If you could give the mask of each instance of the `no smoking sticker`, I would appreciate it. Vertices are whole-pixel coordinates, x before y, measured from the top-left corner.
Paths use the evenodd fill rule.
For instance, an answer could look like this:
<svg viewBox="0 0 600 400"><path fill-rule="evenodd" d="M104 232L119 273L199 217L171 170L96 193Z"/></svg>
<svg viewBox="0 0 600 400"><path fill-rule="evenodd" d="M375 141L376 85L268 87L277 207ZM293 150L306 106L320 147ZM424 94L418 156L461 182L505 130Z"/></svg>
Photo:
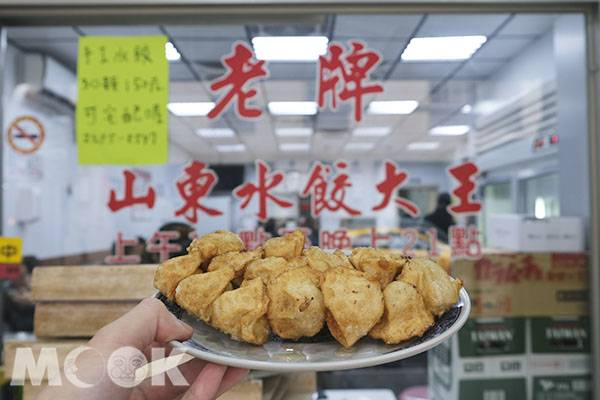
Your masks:
<svg viewBox="0 0 600 400"><path fill-rule="evenodd" d="M7 131L8 142L11 148L17 152L23 154L31 154L37 151L43 144L45 137L45 131L43 126L38 119L32 116L26 115L14 120L10 125Z"/></svg>

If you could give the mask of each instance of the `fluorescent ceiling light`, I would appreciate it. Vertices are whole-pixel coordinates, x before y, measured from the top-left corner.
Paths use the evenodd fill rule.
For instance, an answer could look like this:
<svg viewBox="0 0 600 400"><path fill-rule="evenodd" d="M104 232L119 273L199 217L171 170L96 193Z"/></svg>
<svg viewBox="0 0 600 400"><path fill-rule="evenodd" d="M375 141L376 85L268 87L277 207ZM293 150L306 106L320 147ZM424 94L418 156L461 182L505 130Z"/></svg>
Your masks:
<svg viewBox="0 0 600 400"><path fill-rule="evenodd" d="M431 129L430 132L431 135L442 136L458 136L466 134L470 130L470 126L466 125L449 125L447 126L437 126Z"/></svg>
<svg viewBox="0 0 600 400"><path fill-rule="evenodd" d="M180 60L181 56L179 52L172 42L166 42L165 47L166 57L168 61L176 61Z"/></svg>
<svg viewBox="0 0 600 400"><path fill-rule="evenodd" d="M196 131L198 135L207 138L230 138L235 136L235 132L231 129L227 128L201 128Z"/></svg>
<svg viewBox="0 0 600 400"><path fill-rule="evenodd" d="M276 128L275 132L277 136L288 137L302 137L311 136L313 132L312 128L308 127L290 127L286 128Z"/></svg>
<svg viewBox="0 0 600 400"><path fill-rule="evenodd" d="M459 60L464 60L468 59L487 41L487 37L482 35L475 35L471 36L457 36L435 37L423 37L411 39L408 45L401 55L402 60L407 61L436 61Z"/></svg>
<svg viewBox="0 0 600 400"><path fill-rule="evenodd" d="M313 101L275 101L273 102L269 102L268 105L269 112L273 115L315 115L317 112L317 103Z"/></svg>
<svg viewBox="0 0 600 400"><path fill-rule="evenodd" d="M465 104L460 110L462 114L467 114L471 113L473 108L472 107L470 104Z"/></svg>
<svg viewBox="0 0 600 400"><path fill-rule="evenodd" d="M168 103L168 108L171 113L177 116L185 117L194 116L206 116L214 107L216 103L210 102L176 102L174 103Z"/></svg>
<svg viewBox="0 0 600 400"><path fill-rule="evenodd" d="M375 147L375 143L369 142L350 142L346 144L345 149L349 151L367 151L371 150Z"/></svg>
<svg viewBox="0 0 600 400"><path fill-rule="evenodd" d="M403 100L401 101L373 101L369 103L368 110L369 114L411 114L418 106L418 101L410 100Z"/></svg>
<svg viewBox="0 0 600 400"><path fill-rule="evenodd" d="M246 146L243 144L222 144L224 145L219 145L215 146L217 151L220 152L243 152L246 150Z"/></svg>
<svg viewBox="0 0 600 400"><path fill-rule="evenodd" d="M354 136L371 137L382 137L388 135L391 131L391 127L362 127L356 128L353 132Z"/></svg>
<svg viewBox="0 0 600 400"><path fill-rule="evenodd" d="M281 143L279 146L280 150L286 152L300 152L309 151L310 147L310 143Z"/></svg>
<svg viewBox="0 0 600 400"><path fill-rule="evenodd" d="M438 148L439 148L439 142L414 142L409 144L408 144L407 148L409 149L407 150L434 150Z"/></svg>
<svg viewBox="0 0 600 400"><path fill-rule="evenodd" d="M252 39L255 54L257 59L261 60L276 61L316 61L320 55L324 55L327 51L328 43L328 38L324 36L260 36Z"/></svg>

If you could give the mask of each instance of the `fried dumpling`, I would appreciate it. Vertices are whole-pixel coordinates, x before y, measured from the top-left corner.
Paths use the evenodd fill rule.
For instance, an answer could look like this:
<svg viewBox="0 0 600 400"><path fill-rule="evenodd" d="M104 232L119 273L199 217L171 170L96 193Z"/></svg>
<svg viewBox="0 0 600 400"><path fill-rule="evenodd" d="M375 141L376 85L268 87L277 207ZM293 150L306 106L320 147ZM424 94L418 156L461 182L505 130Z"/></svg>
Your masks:
<svg viewBox="0 0 600 400"><path fill-rule="evenodd" d="M265 258L251 261L247 266L244 275L244 280L249 280L257 278L261 278L266 285L272 279L289 269L288 261L281 257L267 257Z"/></svg>
<svg viewBox="0 0 600 400"><path fill-rule="evenodd" d="M267 240L264 244L265 257L282 257L288 260L301 255L304 247L305 239L304 232L297 230L282 237L278 237Z"/></svg>
<svg viewBox="0 0 600 400"><path fill-rule="evenodd" d="M182 280L194 274L203 272L200 269L202 261L201 257L197 254L189 254L170 259L159 265L154 276L154 287L167 297L170 301L174 299L176 287Z"/></svg>
<svg viewBox="0 0 600 400"><path fill-rule="evenodd" d="M389 255L385 250L372 248L354 248L350 257L351 262L357 270L362 271L366 274L367 278L378 281L383 289L397 276L406 260L395 257Z"/></svg>
<svg viewBox="0 0 600 400"><path fill-rule="evenodd" d="M267 292L270 299L267 316L272 330L279 336L283 338L296 340L304 336L309 337L318 333L323 328L325 317L325 310L323 296L319 288L319 275L309 267L301 267L288 270L271 281L267 286Z"/></svg>
<svg viewBox="0 0 600 400"><path fill-rule="evenodd" d="M222 294L212 303L211 325L220 330L230 335L233 339L246 342L257 345L264 344L267 340L269 333L269 325L266 315L269 302L265 286L261 279L245 280L241 287L235 290L227 291Z"/></svg>
<svg viewBox="0 0 600 400"><path fill-rule="evenodd" d="M442 314L453 306L459 300L459 293L462 286L462 282L452 277L440 266L434 262L426 258L413 258L404 266L401 275L396 279L413 285L422 296L427 307L433 315L438 316Z"/></svg>
<svg viewBox="0 0 600 400"><path fill-rule="evenodd" d="M206 322L210 321L211 307L212 303L229 287L231 281L234 277L235 273L232 267L225 267L214 271L190 276L181 281L177 287L175 292L175 296L177 304L187 311Z"/></svg>
<svg viewBox="0 0 600 400"><path fill-rule="evenodd" d="M387 286L383 291L384 303L384 313L381 321L374 326L369 335L376 339L381 339L388 344L396 344L412 338L423 335L428 328L433 324L434 320L432 315L427 308L422 297L412 285L401 281L394 281Z"/></svg>
<svg viewBox="0 0 600 400"><path fill-rule="evenodd" d="M306 267L310 264L308 264L308 259L304 256L298 256L300 257L295 257L288 260L288 265L290 269L297 268Z"/></svg>
<svg viewBox="0 0 600 400"><path fill-rule="evenodd" d="M312 246L303 252L308 261L308 265L315 270L320 272L324 272L331 268L345 268L354 269L350 262L343 252L339 251L332 253L326 252L315 246Z"/></svg>
<svg viewBox="0 0 600 400"><path fill-rule="evenodd" d="M207 262L214 257L229 252L245 250L244 244L237 234L228 231L218 230L214 232L193 240L193 241L187 249L189 254L199 254L201 257L203 262Z"/></svg>
<svg viewBox="0 0 600 400"><path fill-rule="evenodd" d="M328 328L337 341L345 347L350 347L369 332L380 319L384 311L383 296L379 284L366 278L362 272L345 269L329 269L325 274L325 278L321 287L326 308L326 320Z"/></svg>
<svg viewBox="0 0 600 400"><path fill-rule="evenodd" d="M229 267L234 269L236 278L242 277L243 276L247 265L254 260L261 259L263 251L260 247L252 251L243 252L237 251L228 252L217 256L213 258L207 268L207 271L213 271L222 268Z"/></svg>

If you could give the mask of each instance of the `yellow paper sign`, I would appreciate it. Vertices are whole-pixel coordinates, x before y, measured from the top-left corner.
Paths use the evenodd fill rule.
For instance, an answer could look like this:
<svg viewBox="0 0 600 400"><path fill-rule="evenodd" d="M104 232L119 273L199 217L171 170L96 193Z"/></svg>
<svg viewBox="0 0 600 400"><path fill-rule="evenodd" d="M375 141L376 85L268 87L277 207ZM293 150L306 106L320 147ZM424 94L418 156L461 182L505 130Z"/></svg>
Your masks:
<svg viewBox="0 0 600 400"><path fill-rule="evenodd" d="M0 264L20 264L22 261L22 239L18 237L0 237Z"/></svg>
<svg viewBox="0 0 600 400"><path fill-rule="evenodd" d="M138 36L126 37L89 36L80 38L78 54L78 97L76 111L76 132L79 163L84 164L137 165L144 164L163 164L167 162L168 152L168 115L167 111L168 91L168 62L165 55L165 45L168 39L164 36Z"/></svg>

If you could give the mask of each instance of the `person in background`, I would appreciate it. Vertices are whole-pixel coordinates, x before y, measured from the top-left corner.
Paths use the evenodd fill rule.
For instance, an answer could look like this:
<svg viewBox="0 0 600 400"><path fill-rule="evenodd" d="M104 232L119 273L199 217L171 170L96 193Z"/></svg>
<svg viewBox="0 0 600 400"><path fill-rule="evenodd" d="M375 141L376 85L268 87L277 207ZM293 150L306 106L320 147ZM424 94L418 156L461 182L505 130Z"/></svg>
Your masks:
<svg viewBox="0 0 600 400"><path fill-rule="evenodd" d="M446 242L448 241L448 235L449 227L456 223L452 215L448 212L447 208L451 203L451 198L448 192L443 192L438 195L436 208L433 212L425 216L425 220L433 225L438 230L438 238Z"/></svg>
<svg viewBox="0 0 600 400"><path fill-rule="evenodd" d="M4 291L4 320L6 323L6 329L15 332L20 331L29 332L33 332L34 303L31 288L31 277L33 269L39 264L39 260L33 256L25 256L22 263L20 276L14 281L9 283L7 288Z"/></svg>
<svg viewBox="0 0 600 400"><path fill-rule="evenodd" d="M179 222L170 222L163 225L159 228L159 231L175 231L179 232L179 239L169 241L174 244L178 244L182 247L180 251L171 253L170 258L175 257L187 254L187 248L191 243L193 239L190 235L194 232L194 228L189 225L185 223Z"/></svg>

